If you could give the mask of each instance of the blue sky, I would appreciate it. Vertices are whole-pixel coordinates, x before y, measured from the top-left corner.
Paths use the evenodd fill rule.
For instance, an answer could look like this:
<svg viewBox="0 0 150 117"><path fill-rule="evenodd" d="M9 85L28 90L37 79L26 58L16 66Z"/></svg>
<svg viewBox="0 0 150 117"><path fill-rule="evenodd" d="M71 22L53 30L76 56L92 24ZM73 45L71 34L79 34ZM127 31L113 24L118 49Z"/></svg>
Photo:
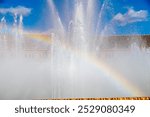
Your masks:
<svg viewBox="0 0 150 117"><path fill-rule="evenodd" d="M104 15L106 20L105 21L106 25L108 23L110 23L110 19L114 21L115 33L116 34L124 34L122 35L131 34L150 34L150 0L106 0L109 1L111 3L110 6L111 8L112 6L112 10L106 11L106 12ZM40 30L45 31L49 29L51 24L50 25L50 21L48 19L50 12L48 9L47 0L0 0L0 8L7 8L21 6L27 7L32 9L31 13L27 16L24 17L24 28L29 29L36 30ZM58 10L59 14L62 18L66 17L63 11L65 0L53 0ZM5 16L7 20L7 23L11 25L13 22L13 18L10 14L6 14ZM96 3L99 5L99 9L100 7L100 3L101 3L105 0L98 0L96 1L100 1ZM72 8L72 5L70 4L69 10L73 9ZM5 15L1 14L0 14L0 19ZM110 13L108 12L111 12L111 15L105 15ZM72 1L74 0L70 0L68 1Z"/></svg>

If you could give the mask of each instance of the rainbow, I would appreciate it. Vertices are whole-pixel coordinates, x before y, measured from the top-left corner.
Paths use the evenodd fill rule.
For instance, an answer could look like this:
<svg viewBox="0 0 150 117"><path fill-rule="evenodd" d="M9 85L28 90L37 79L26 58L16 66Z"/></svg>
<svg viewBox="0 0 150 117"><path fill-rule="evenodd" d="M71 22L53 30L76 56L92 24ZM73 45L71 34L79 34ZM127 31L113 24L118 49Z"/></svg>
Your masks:
<svg viewBox="0 0 150 117"><path fill-rule="evenodd" d="M53 43L52 42L52 38L51 35L38 33L24 33L24 37L28 39L33 39L43 41L49 44Z"/></svg>
<svg viewBox="0 0 150 117"><path fill-rule="evenodd" d="M93 56L89 56L89 55L84 59L87 59L90 63L95 65L100 71L106 74L109 74L109 77L112 82L114 82L114 86L116 82L118 85L119 83L118 87L119 86L118 88L123 88L131 94L129 95L136 96L142 96L144 95L140 89L129 81L121 74L109 65L103 60Z"/></svg>
<svg viewBox="0 0 150 117"><path fill-rule="evenodd" d="M77 56L81 59L85 61L90 64L94 65L97 69L106 75L109 75L110 80L115 83L114 84L115 86L115 84L120 87L117 88L122 88L132 96L134 97L135 96L144 96L143 92L138 88L140 87L134 86L136 85L132 83L125 77L119 72L113 68L108 64L107 63L106 61L100 58L99 58L93 54L89 54L88 52L88 54L80 51L78 54L77 51L79 51L74 48L68 46L70 45L68 43L67 46L64 47L68 47L65 49L69 50L67 49L71 50L71 53L76 55Z"/></svg>
<svg viewBox="0 0 150 117"><path fill-rule="evenodd" d="M122 88L132 96L144 96L143 92L138 88L140 87L134 86L136 85L132 83L124 76L119 72L113 68L109 65L104 60L97 57L93 55L89 54L84 54L86 53L79 51L81 52L77 52L78 50L72 47L67 43L64 41L62 42L63 48L61 48L68 52L71 52L69 53L76 55L74 56L78 56L81 59L88 62L88 63L93 65L99 70L105 74L108 75L109 73L109 77L112 82L114 82L114 86L115 84L119 87L117 88ZM40 34L28 34L27 36L31 38L38 39L46 42L50 44L52 41L52 37L51 39L48 35Z"/></svg>

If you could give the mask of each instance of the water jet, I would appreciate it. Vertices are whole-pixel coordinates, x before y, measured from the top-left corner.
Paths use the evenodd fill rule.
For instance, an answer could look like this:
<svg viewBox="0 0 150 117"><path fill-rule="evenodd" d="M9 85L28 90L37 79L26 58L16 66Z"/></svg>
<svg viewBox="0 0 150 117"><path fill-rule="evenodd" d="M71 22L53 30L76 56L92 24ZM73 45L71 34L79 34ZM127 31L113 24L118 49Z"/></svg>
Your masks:
<svg viewBox="0 0 150 117"><path fill-rule="evenodd" d="M150 50L149 35L130 35L126 36L106 35L111 31L113 27L112 22L106 25L103 21L103 15L107 9L109 2L108 0L104 0L99 11L97 11L96 0L74 0L74 4L73 7L68 15L67 19L63 19L60 15L53 0L46 0L49 7L48 12L52 15L48 19L52 24L52 30L47 32L40 32L24 29L23 24L23 16L20 12L19 19L17 14L14 14L14 22L12 26L7 25L7 20L5 16L1 19L0 28L0 57L0 99L25 99L68 98L87 98L110 97L132 97L149 96L150 94L149 90L150 76ZM111 25L111 30L107 28ZM104 24L106 26L100 26Z"/></svg>

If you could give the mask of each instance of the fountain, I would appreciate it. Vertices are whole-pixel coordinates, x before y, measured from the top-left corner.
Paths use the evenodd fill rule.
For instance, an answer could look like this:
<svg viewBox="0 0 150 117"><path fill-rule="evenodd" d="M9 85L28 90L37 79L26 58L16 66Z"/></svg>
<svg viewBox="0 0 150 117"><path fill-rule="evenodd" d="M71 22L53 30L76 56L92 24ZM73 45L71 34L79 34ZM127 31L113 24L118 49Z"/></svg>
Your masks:
<svg viewBox="0 0 150 117"><path fill-rule="evenodd" d="M1 19L0 32L0 47L2 48L0 52L1 57L0 60L0 99L35 99L58 98L87 98L110 97L121 97L144 96L149 96L150 70L150 64L149 57L150 59L149 49L145 47L141 48L140 44L143 42L138 38L141 36L135 37L128 37L127 41L122 41L120 40L121 36L116 37L106 35L114 29L108 30L112 23L106 25L103 21L103 15L108 8L110 0L105 0L101 3L100 8L96 5L98 1L96 0L72 0L74 1L64 0L65 5L70 5L70 2L74 2L72 8L68 13L67 11L65 18L60 17L59 11L57 9L53 0L47 0L50 14L49 22L52 22L51 32L40 34L36 32L25 30L23 27L23 18L24 14L13 12L14 19L14 23L12 27L8 26L5 16ZM122 43L127 42L126 46Z"/></svg>

